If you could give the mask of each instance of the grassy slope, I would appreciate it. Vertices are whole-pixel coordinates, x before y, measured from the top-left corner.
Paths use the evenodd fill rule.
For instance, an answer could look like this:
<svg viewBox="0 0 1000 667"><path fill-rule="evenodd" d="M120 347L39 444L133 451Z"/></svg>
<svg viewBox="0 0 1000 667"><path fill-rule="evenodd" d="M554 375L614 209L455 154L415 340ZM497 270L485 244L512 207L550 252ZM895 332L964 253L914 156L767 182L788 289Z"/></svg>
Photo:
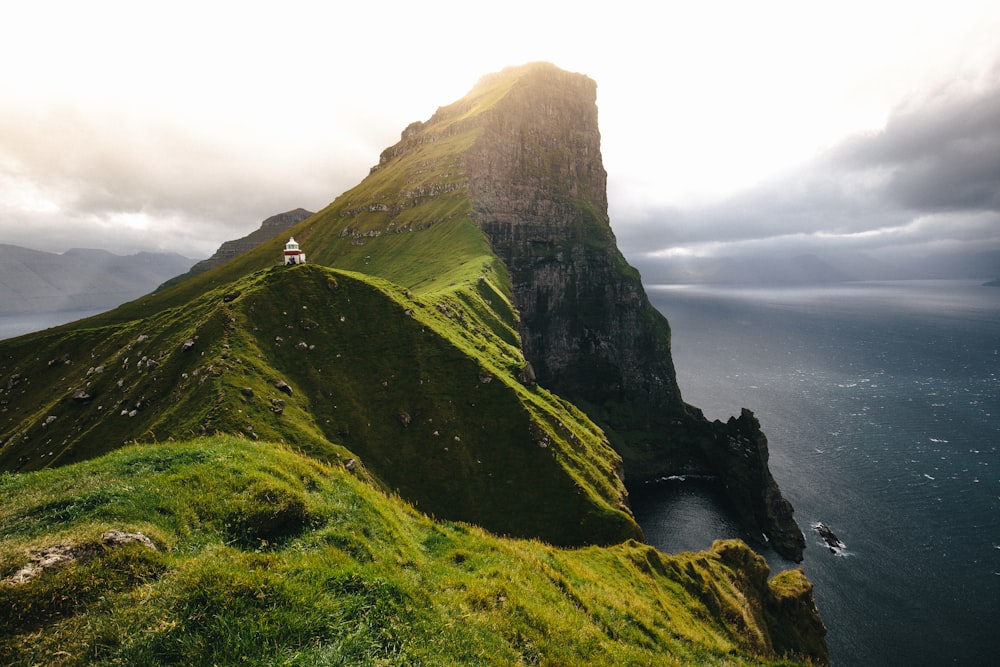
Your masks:
<svg viewBox="0 0 1000 667"><path fill-rule="evenodd" d="M526 387L516 380L522 359L503 323L489 317L493 310L464 307L459 293L429 301L388 282L368 276L309 266L268 269L200 296L185 307L166 310L144 320L24 340L21 347L9 346L3 372L19 381L2 395L7 402L0 434L6 442L0 460L7 468L23 470L82 461L131 441L182 439L219 432L287 442L324 461L359 458L386 484L430 513L478 523L503 534L541 537L558 544L615 542L640 532L623 504L624 487L613 472L619 461L599 430L581 412L538 387ZM474 302L486 288L476 280L464 296ZM80 390L89 395L84 401L72 398Z"/></svg>
<svg viewBox="0 0 1000 667"><path fill-rule="evenodd" d="M537 542L499 539L467 524L435 522L343 471L279 446L231 436L126 448L104 457L58 469L0 477L0 577L7 577L27 562L27 552L54 544L93 544L105 530L143 531L160 547L158 553L137 545L100 550L92 561L63 566L25 585L0 584L0 662L13 665L152 664L659 664L767 664L772 647L768 615L809 586L799 572L785 573L768 588L764 561L739 544L719 543L712 552L668 557L633 541L613 547L563 550Z"/></svg>
<svg viewBox="0 0 1000 667"><path fill-rule="evenodd" d="M576 408L537 387L525 388L515 379L524 365L507 271L468 217L470 206L460 157L480 131L464 121L492 107L511 82L501 82L444 110L435 125L438 140L388 151L381 167L327 208L291 230L311 260L294 283L270 273L285 238L274 239L216 269L79 324L0 345L0 374L31 379L7 394L19 405L0 420L0 463L9 468L25 469L80 460L135 439L177 438L212 432L236 432L292 442L322 458L338 453L334 442L356 453L390 485L429 511L484 523L492 529L520 535L542 535L554 542L609 542L640 533L623 506L624 487L614 474L619 460L595 425ZM324 279L313 276L317 264L360 272L350 284L380 286L361 301L340 298L334 307ZM279 421L272 416L273 378L282 377L295 391ZM220 303L224 294L247 293L270 281L266 295ZM429 349L413 328L417 321L441 336ZM84 388L93 398L81 406L63 390ZM464 375L450 372L444 363L480 368ZM135 366L138 357L159 363L154 373ZM101 376L83 377L89 366L105 366ZM520 498L520 503L484 502L487 497ZM68 354L73 368L47 363ZM242 401L236 392L247 386L256 399ZM177 352L186 339L197 343L187 355ZM109 421L108 410L136 415ZM306 354L294 346L314 346Z"/></svg>

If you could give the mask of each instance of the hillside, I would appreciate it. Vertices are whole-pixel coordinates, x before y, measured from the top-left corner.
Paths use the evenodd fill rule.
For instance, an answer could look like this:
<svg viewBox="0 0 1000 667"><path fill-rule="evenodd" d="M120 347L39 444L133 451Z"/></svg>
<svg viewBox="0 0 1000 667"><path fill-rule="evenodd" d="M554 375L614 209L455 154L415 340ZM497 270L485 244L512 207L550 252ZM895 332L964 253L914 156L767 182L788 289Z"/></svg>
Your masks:
<svg viewBox="0 0 1000 667"><path fill-rule="evenodd" d="M353 476L342 467L326 465L274 444L227 436L174 444L133 446L99 459L38 473L0 476L0 661L7 665L204 664L297 665L343 664L434 665L588 664L593 665L767 665L801 645L822 660L822 647L800 642L821 627L811 602L810 586L799 571L788 571L768 583L765 562L738 542L718 542L710 552L670 557L633 541L611 547L564 550L540 542L501 539L464 523L432 521ZM41 558L64 561L39 573Z"/></svg>
<svg viewBox="0 0 1000 667"><path fill-rule="evenodd" d="M265 270L206 294L187 305L127 325L75 330L71 334L15 340L6 350L18 363L0 362L8 384L4 399L0 462L6 469L27 470L84 460L132 440L159 441L223 432L284 441L328 462L358 456L382 481L429 513L471 521L503 534L543 537L554 544L606 543L641 535L625 503L625 489L615 471L619 461L598 429L578 411L536 386L529 389L515 379L523 362L505 322L457 322L441 303L432 304L378 279L309 265Z"/></svg>
<svg viewBox="0 0 1000 667"><path fill-rule="evenodd" d="M84 321L0 343L0 465L13 507L26 507L27 491L47 479L85 479L104 465L122 480L121 505L58 483L28 514L40 522L32 538L11 532L0 544L10 574L64 530L77 542L92 546L104 530L149 531L167 555L155 557L148 583L174 565L194 581L218 576L224 585L191 604L209 605L236 573L212 569L217 556L242 566L298 571L292 552L325 561L338 556L339 543L311 537L332 525L355 525L348 553L367 553L376 564L347 588L327 588L303 570L305 599L381 588L387 568L395 568L392 612L399 642L358 624L361 611L335 622L390 664L406 664L436 634L460 641L471 631L484 654L573 663L582 655L607 664L623 647L683 663L694 655L709 663L767 660L797 650L824 660L823 633L802 573L781 574L769 590L762 562L742 545L720 545L715 554L670 558L630 541L642 538L627 503L625 477L701 470L718 476L751 527L762 531L783 554L801 559L802 535L767 468L767 442L751 412L712 424L681 400L669 355L669 325L648 303L635 271L620 257L607 217L592 80L540 63L485 77L467 97L408 127L363 182L290 230L310 257L308 266L278 267L284 236L264 242L216 267ZM498 544L522 556L505 558L499 571L546 570L530 564L551 557L567 564L562 578L505 579L492 601L463 603L455 591L478 590L480 570L467 569L437 594L414 592L447 573L448 560L428 559L430 531L447 531L461 521L461 566ZM231 447L211 464L245 456L293 456L245 470L238 489L189 477L191 490L163 511L128 513L150 498L136 489L170 489L159 452L214 450L222 441ZM285 616L287 604L268 593L223 620L235 635L224 647L209 630L178 662L215 650L242 651L237 626L258 612ZM354 500L314 516L309 495L332 479L362 483L378 511ZM272 647L336 663L342 649L329 630L306 630L316 642L280 635ZM157 607L135 641L109 637L100 644L131 644L151 663L160 650L156 630L187 622ZM672 603L651 601L648 616L602 597L602 590L630 592L649 584L681 595ZM603 638L563 648L536 638L569 630L566 624L596 624ZM554 619L521 612L552 598L555 589L576 609ZM16 631L29 648L11 650L27 663L41 637L24 634L43 621L29 614ZM124 579L106 585L117 595L154 595L149 588L134 589L131 564ZM202 516L217 502L226 513L197 528L168 518ZM214 536L203 560L188 540L204 529ZM484 624L455 630L456 619L493 609ZM91 617L81 617L88 630L69 618L64 631L86 642ZM126 471L117 463L138 452L153 458ZM184 609L196 586L178 592L169 585L166 591ZM364 526L384 520L401 545ZM485 535L480 528L502 536L540 540L528 547ZM84 610L90 600L83 591L68 596L71 609ZM406 550L406 533L417 530L423 551ZM72 528L82 515L101 519L86 530ZM439 651L476 661L450 642ZM307 464L323 474L288 474ZM132 623L113 614L106 629ZM247 525L255 516L268 526L262 532ZM423 528L403 526L402 511ZM46 576L27 586L47 591ZM119 456L108 452L140 442ZM293 550L279 558L276 544Z"/></svg>
<svg viewBox="0 0 1000 667"><path fill-rule="evenodd" d="M0 244L0 312L7 314L89 309L110 309L148 293L165 281L188 270L194 261L179 255L163 253L139 253L127 256L118 255L102 250L74 249L59 254Z"/></svg>

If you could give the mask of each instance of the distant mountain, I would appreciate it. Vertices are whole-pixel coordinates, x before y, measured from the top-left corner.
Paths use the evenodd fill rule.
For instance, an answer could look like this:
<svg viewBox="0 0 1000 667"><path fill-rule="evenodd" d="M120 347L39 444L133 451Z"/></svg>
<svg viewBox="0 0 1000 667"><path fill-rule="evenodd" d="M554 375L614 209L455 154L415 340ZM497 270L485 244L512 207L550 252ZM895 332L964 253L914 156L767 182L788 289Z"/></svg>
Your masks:
<svg viewBox="0 0 1000 667"><path fill-rule="evenodd" d="M989 250L971 254L938 252L905 259L881 260L863 253L836 252L817 254L788 255L764 252L736 257L685 257L651 258L639 256L631 258L647 284L666 283L734 283L811 284L850 281L879 280L962 279L985 279L1000 273L1000 252Z"/></svg>
<svg viewBox="0 0 1000 667"><path fill-rule="evenodd" d="M239 239L224 242L212 256L195 264L186 274L168 282L164 287L179 281L212 269L256 247L313 215L314 213L301 208L296 209L272 216L264 220L258 229Z"/></svg>
<svg viewBox="0 0 1000 667"><path fill-rule="evenodd" d="M124 256L97 249L72 249L59 254L0 244L0 314L32 313L90 309L110 309L147 293L168 279L186 271L195 261L174 253L153 253L145 252Z"/></svg>

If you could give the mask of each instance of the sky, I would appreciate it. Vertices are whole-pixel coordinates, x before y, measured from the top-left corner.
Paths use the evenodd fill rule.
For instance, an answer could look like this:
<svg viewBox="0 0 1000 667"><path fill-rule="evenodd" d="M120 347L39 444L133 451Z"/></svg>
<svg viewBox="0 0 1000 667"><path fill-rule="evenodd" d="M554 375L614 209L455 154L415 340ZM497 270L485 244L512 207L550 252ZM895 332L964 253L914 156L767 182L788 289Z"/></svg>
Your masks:
<svg viewBox="0 0 1000 667"><path fill-rule="evenodd" d="M300 207L317 211L361 180L408 124L465 95L483 74L540 59L596 80L611 224L626 256L662 259L824 249L901 255L1000 248L1000 2L807 2L592 3L511 0L482 6L466 2L302 2L88 2L35 0L0 5L0 242L60 253L72 247L102 247L115 252L166 251L200 260L225 241L246 235L272 214Z"/></svg>

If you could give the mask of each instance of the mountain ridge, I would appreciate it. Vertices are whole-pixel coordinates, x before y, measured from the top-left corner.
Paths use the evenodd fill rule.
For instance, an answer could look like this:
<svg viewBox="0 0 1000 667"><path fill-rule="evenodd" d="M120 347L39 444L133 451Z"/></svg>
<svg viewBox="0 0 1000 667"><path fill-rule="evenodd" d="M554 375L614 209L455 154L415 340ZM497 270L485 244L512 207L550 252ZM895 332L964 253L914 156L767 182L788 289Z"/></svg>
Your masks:
<svg viewBox="0 0 1000 667"><path fill-rule="evenodd" d="M768 468L768 442L753 414L735 416L727 423L707 421L697 408L684 404L671 361L669 323L649 303L638 275L618 251L607 213L606 176L601 159L595 83L584 75L568 73L548 63L533 63L484 77L464 99L439 108L428 121L409 124L396 144L384 150L368 177L313 216L289 229L313 262L382 277L425 297L454 302L443 307L462 309L475 302L488 311L502 304L524 347L525 361L544 385L578 405L603 428L624 460L624 472L633 484L681 473L716 475L745 523L785 557L800 562L806 541ZM102 322L125 321L151 309L181 305L199 294L277 262L284 239L274 238L212 270L178 283L99 318Z"/></svg>
<svg viewBox="0 0 1000 667"><path fill-rule="evenodd" d="M308 254L310 265L280 267L282 238L272 238L222 264L88 320L0 343L0 467L20 471L82 466L134 441L154 453L170 443L220 434L292 448L340 474L345 473L443 520L473 523L497 533L570 546L621 544L642 536L628 507L623 469L646 461L666 470L712 469L747 502L749 525L764 526L775 544L803 538L767 469L767 443L752 413L711 424L681 399L669 360L669 325L649 305L635 271L620 257L607 218L591 80L538 63L483 79L468 97L405 129L398 145L385 150L368 178L289 230ZM768 661L785 653L825 660L821 628L807 583L799 570L779 623L764 622L774 612L760 595L768 573L745 546L723 547L711 558L739 565L732 578L718 570L675 571L645 546L631 557L642 571L659 571L706 602L708 615L734 634L759 637L735 649L747 662ZM261 479L267 488L240 499L301 517L300 503ZM565 575L553 576L554 585L586 612L590 604ZM553 334L545 353L525 342L548 326ZM612 640L624 618L619 609L601 625ZM55 499L44 506L87 509L90 503ZM497 185L497 176L518 170L525 179ZM409 561L379 545L377 560ZM729 600L746 594L749 600L734 617ZM601 371L592 394L583 381L591 370ZM532 654L519 639L507 638L520 656ZM656 631L643 640L668 650ZM642 366L663 351L650 376ZM375 585L363 569L358 587ZM615 295L628 295L621 311L614 305ZM567 321L545 321L547 309ZM363 532L356 539L371 545L372 536ZM614 351L620 340L636 349ZM560 186L585 174L587 182ZM539 296L558 308L539 307Z"/></svg>

